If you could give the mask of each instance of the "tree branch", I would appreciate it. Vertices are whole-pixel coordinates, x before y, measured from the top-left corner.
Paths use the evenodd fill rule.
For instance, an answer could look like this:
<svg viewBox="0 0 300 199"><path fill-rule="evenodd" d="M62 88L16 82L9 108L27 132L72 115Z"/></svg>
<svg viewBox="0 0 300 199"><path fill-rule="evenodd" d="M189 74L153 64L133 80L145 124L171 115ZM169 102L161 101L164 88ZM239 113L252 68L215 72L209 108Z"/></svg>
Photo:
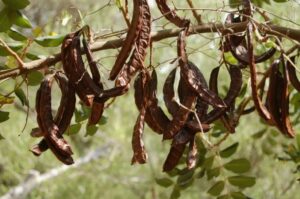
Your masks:
<svg viewBox="0 0 300 199"><path fill-rule="evenodd" d="M36 70L53 65L61 60L60 52L58 54L37 60L26 63L24 63L24 67L21 69L18 68L0 71L0 80L11 77L15 77L22 74L25 74L31 71ZM210 23L200 25L191 27L190 34L210 33L215 32L222 32L228 28L234 32L241 32L245 30L248 22L239 23L226 25L219 23L218 24ZM258 27L262 29L268 34L284 37L295 41L299 46L300 40L300 30L296 29L293 29L276 25L271 25L257 24ZM95 42L91 47L91 51L99 51L109 49L113 49L121 47L123 43L124 39L116 39L107 41ZM178 36L181 29L177 28L173 29L170 29L158 31L151 34L151 38L153 42L159 41L164 39Z"/></svg>

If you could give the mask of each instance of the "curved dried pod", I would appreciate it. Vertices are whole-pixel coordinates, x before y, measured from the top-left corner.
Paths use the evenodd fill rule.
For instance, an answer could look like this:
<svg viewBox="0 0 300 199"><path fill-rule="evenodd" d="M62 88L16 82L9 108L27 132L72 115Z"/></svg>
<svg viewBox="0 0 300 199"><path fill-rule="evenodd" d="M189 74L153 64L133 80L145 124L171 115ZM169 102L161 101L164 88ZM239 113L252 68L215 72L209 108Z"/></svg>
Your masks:
<svg viewBox="0 0 300 199"><path fill-rule="evenodd" d="M175 12L175 11L170 9L170 8L167 4L167 0L156 0L156 3L160 11L165 18L172 23L181 28L183 27L187 27L190 22L189 20L180 18Z"/></svg>
<svg viewBox="0 0 300 199"><path fill-rule="evenodd" d="M163 167L163 171L166 172L170 171L175 168L178 163L179 163L180 159L182 156L184 152L186 145L187 144L180 144L174 145L172 144L171 148L164 163Z"/></svg>
<svg viewBox="0 0 300 199"><path fill-rule="evenodd" d="M257 85L257 75L255 62L254 57L254 52L252 41L252 37L253 27L251 23L249 23L247 29L248 50L249 54L249 64L250 72L251 84L252 96L256 109L260 116L261 117L267 122L272 125L274 124L274 121L271 114L270 113L264 105L259 95Z"/></svg>
<svg viewBox="0 0 300 199"><path fill-rule="evenodd" d="M100 89L94 82L86 70L85 71L84 63L81 56L80 37L80 31L77 31L66 36L64 40L61 48L62 60L63 68L68 78L75 88L76 92L81 100L88 106L92 105L95 93L100 93Z"/></svg>
<svg viewBox="0 0 300 199"><path fill-rule="evenodd" d="M287 68L290 80L291 83L295 89L299 92L300 92L300 82L296 74L296 70L292 64L287 60L286 66ZM295 62L296 56L292 56L290 59L294 64L295 66Z"/></svg>
<svg viewBox="0 0 300 199"><path fill-rule="evenodd" d="M110 80L114 80L117 76L121 70L125 63L131 51L134 46L134 44L138 37L141 30L142 23L143 19L142 14L143 16L143 12L142 5L144 2L140 0L133 0L133 15L128 32L124 41L124 43L118 55L114 65L110 73L109 78Z"/></svg>
<svg viewBox="0 0 300 199"><path fill-rule="evenodd" d="M292 138L295 137L295 132L293 128L292 124L290 120L289 113L289 89L288 89L290 81L288 71L284 61L282 57L283 71L283 90L281 93L281 110L283 126L283 130L286 135Z"/></svg>
<svg viewBox="0 0 300 199"><path fill-rule="evenodd" d="M166 79L163 88L163 96L164 102L168 111L172 116L175 115L179 108L180 108L178 103L175 100L174 86L176 74L176 68L174 68L169 74Z"/></svg>
<svg viewBox="0 0 300 199"><path fill-rule="evenodd" d="M249 55L246 42L244 36L232 35L228 35L226 36L225 45L226 49L229 49L233 56L240 62L244 65L248 65L249 63ZM272 47L267 51L259 55L254 55L254 62L256 63L260 63L265 61L271 58L276 52L276 48ZM241 22L240 16L238 17L234 17L234 13L229 13L225 21L225 24L232 24L234 23ZM250 14L248 13L248 11L246 15ZM251 41L246 41L249 42Z"/></svg>
<svg viewBox="0 0 300 199"><path fill-rule="evenodd" d="M47 75L42 82L40 87L37 92L36 103L37 119L39 127L44 134L45 139L47 144L59 160L66 164L72 164L73 160L71 156L73 153L68 143L64 139L57 125L54 121L51 112L51 87L54 79L54 75ZM74 102L74 109L75 107L75 100ZM66 124L62 124L63 127ZM71 119L73 112L70 117Z"/></svg>
<svg viewBox="0 0 300 199"><path fill-rule="evenodd" d="M147 113L149 113L154 123L151 125L146 121L150 128L151 128L156 132L159 134L163 134L164 133L166 128L166 124L170 123L170 121L163 111L159 105L158 107L158 101L156 96L157 86L157 75L155 70L154 69L151 75L151 78L149 82L146 87L146 99L148 99ZM152 128L152 126L153 125L155 128Z"/></svg>
<svg viewBox="0 0 300 199"><path fill-rule="evenodd" d="M144 129L144 122L146 110L144 106L140 111L140 112L134 127L134 130L132 138L132 147L133 151L132 164L133 164L137 163L142 164L146 163L147 158L147 154L145 150L144 143L142 139L142 137Z"/></svg>
<svg viewBox="0 0 300 199"><path fill-rule="evenodd" d="M91 71L92 77L92 78L95 83L99 88L99 89L103 91L103 85L101 81L101 77L99 71L97 67L97 63L96 62L93 58L91 50L85 38L82 39L83 46L87 59ZM103 102L98 102L98 101L97 97L95 97L92 104L91 113L88 122L89 125L93 125L97 124L100 120L102 116L104 111L104 107L105 103Z"/></svg>
<svg viewBox="0 0 300 199"><path fill-rule="evenodd" d="M228 91L226 95L223 100L228 108L222 109L215 108L210 112L209 112L203 122L208 124L220 118L231 106L234 102L236 98L239 94L241 90L242 86L242 73L240 68L236 66L230 65L229 69L230 79L231 79ZM210 79L210 89L216 93L218 93L218 81L219 66L212 71Z"/></svg>
<svg viewBox="0 0 300 199"><path fill-rule="evenodd" d="M283 78L280 73L279 68L280 60L278 59L271 64L271 71L269 77L269 85L267 93L266 102L266 107L271 114L272 114L272 118L274 119L274 123L280 131L283 131L283 125L281 115L281 108L282 99L281 95L282 95L284 82Z"/></svg>
<svg viewBox="0 0 300 199"><path fill-rule="evenodd" d="M184 30L179 33L177 46L178 50L179 64L181 71L180 69L180 74L181 76L190 88L199 95L199 97L209 104L215 107L221 108L225 108L226 106L223 100L219 98L216 94L208 89L204 88L200 81L198 81L196 73L193 65L189 64L188 65L188 61L185 49L185 43L186 31Z"/></svg>
<svg viewBox="0 0 300 199"><path fill-rule="evenodd" d="M139 69L140 70L144 68L144 62L146 55L146 51L150 44L151 24L151 15L149 6L146 0L141 0L142 20L142 21L139 33L137 38L135 42L134 43L134 49L131 56L130 57L129 61L125 65L120 72L116 80L116 85L117 87L122 86L124 86L130 83L131 79L136 73Z"/></svg>

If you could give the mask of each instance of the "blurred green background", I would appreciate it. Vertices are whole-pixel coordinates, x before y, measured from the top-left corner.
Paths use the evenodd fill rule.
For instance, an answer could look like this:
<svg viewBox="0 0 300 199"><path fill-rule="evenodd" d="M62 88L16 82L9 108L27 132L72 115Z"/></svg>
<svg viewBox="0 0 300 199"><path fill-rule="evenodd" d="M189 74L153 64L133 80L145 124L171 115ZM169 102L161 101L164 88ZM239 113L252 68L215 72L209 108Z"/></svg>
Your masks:
<svg viewBox="0 0 300 199"><path fill-rule="evenodd" d="M136 199L151 198L169 198L176 183L177 176L172 177L162 172L162 166L168 152L170 145L169 141L162 142L161 137L156 135L147 127L145 128L144 139L149 158L148 163L144 165L130 165L132 153L131 146L132 129L138 113L136 109L131 89L128 94L118 98L104 113L105 117L94 135L88 135L86 128L86 121L82 122L80 131L66 137L73 148L75 161L98 148L104 152L100 157L76 168L71 168L61 173L56 177L46 180L34 188L25 198L36 199L80 198L84 199L103 198L107 199L128 198ZM251 170L246 174L256 178L256 185L242 190L244 194L256 199L296 199L300 197L299 174L296 167L299 160L293 161L287 161L290 157L290 151L297 153L297 147L296 140L291 140L278 133L274 128L266 127L255 112L242 118L236 131L216 150L221 150L237 142L240 143L233 159L247 158L251 164ZM3 106L1 110L10 112L8 120L0 124L0 135L4 137L0 141L0 196L5 194L11 189L30 178L33 174L38 172L42 175L53 169L62 168L62 164L48 151L40 157L34 157L28 149L39 140L35 138L31 138L29 134L32 128L36 127L36 115L34 110L36 86L28 86L29 111L27 123L26 118L27 108L16 98L13 104ZM102 1L68 0L63 1L53 0L42 1L32 0L29 5L22 11L32 23L32 28L19 30L25 35L30 38L42 36L66 34L87 23L101 40L106 40L103 35L113 32L126 29L122 15L115 2L106 0ZM211 70L218 65L220 58L219 46L220 36L214 33L190 36L187 43L190 59L203 71L207 80ZM152 64L156 67L159 74L159 87L158 94L160 105L164 107L162 100L161 88L164 80L169 71L177 65L169 63L176 58L176 38L170 38L153 44L153 53ZM263 8L270 12L269 16L276 24L299 29L299 25L291 23L288 21L300 22L300 6L298 1L290 1L286 3L277 3L273 1L269 4L263 3ZM200 178L201 167L194 170L193 180L188 182L188 186L182 187L181 198L215 198L207 193L208 189L218 180L214 179L207 180L206 176ZM231 10L227 1L193 1L196 8L210 8L215 11L200 12L203 22L222 22L226 14L222 12L216 12L217 9ZM117 54L118 50L107 50L95 53L106 88L113 84L107 81L107 76ZM154 20L152 30L156 31L166 28L175 28L164 20L156 7L154 0L149 0ZM41 56L47 56L59 51L59 47L52 47L46 48L34 43L29 47L29 52ZM299 116L299 95L293 90L292 97L293 104L291 108L296 129L299 130L298 120ZM15 80L1 81L0 88L1 93L6 93L14 89ZM210 133L209 139L215 144L221 138L210 135L223 130L217 124ZM56 86L53 92L53 110L58 107L60 95ZM229 84L225 68L222 72L221 86L225 87ZM175 1L175 5L179 8L188 8L186 1ZM189 18L193 18L190 11L178 11L180 15ZM247 70L243 71L245 86L247 83L249 74ZM221 174L224 178L233 174L223 169ZM226 191L240 191L232 186L226 186ZM13 42L2 32L1 37L7 41ZM9 63L9 59L1 58L1 63ZM221 159L213 164L217 165L228 159ZM78 115L84 109L78 104ZM159 179L171 179L160 184ZM287 47L293 45L288 41L284 41ZM131 14L132 2L129 0L129 9ZM22 85L22 89L26 93L27 87ZM249 88L244 96L250 95ZM184 169L184 163L177 168ZM150 64L148 55L146 65ZM192 20L192 24L196 24L196 20ZM72 124L76 124L74 116ZM215 153L208 150L209 155ZM110 37L108 39L115 39L118 37ZM54 67L60 67L59 63ZM21 132L25 124L25 130ZM267 67L267 64L260 67Z"/></svg>

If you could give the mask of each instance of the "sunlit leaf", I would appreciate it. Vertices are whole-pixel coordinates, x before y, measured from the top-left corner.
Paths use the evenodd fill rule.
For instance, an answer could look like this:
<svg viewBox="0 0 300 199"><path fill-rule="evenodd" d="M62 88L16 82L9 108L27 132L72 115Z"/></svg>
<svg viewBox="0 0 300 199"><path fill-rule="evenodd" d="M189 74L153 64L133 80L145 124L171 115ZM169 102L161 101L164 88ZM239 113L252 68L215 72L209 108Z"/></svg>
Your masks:
<svg viewBox="0 0 300 199"><path fill-rule="evenodd" d="M70 125L66 131L67 136L68 135L72 135L77 134L80 130L82 125L79 123L71 125Z"/></svg>
<svg viewBox="0 0 300 199"><path fill-rule="evenodd" d="M223 158L225 158L229 157L234 154L237 150L237 148L239 144L238 142L235 143L226 148L220 152L220 156Z"/></svg>
<svg viewBox="0 0 300 199"><path fill-rule="evenodd" d="M247 159L243 158L239 159L232 160L224 165L224 168L235 173L243 173L249 171L251 167L250 163Z"/></svg>
<svg viewBox="0 0 300 199"><path fill-rule="evenodd" d="M233 176L228 178L229 183L240 188L252 187L255 184L256 180L254 177L244 176Z"/></svg>
<svg viewBox="0 0 300 199"><path fill-rule="evenodd" d="M0 123L1 123L8 120L9 118L9 112L0 111Z"/></svg>
<svg viewBox="0 0 300 199"><path fill-rule="evenodd" d="M17 30L13 28L9 28L11 29L7 31L8 36L14 40L17 41L23 41L27 40L27 37L25 36Z"/></svg>
<svg viewBox="0 0 300 199"><path fill-rule="evenodd" d="M17 10L20 9L22 9L29 5L31 3L27 0L2 0L2 2L8 6L9 6L9 8Z"/></svg>
<svg viewBox="0 0 300 199"><path fill-rule="evenodd" d="M172 185L173 183L173 181L171 179L167 178L155 178L155 182L159 185L163 187L168 187Z"/></svg>
<svg viewBox="0 0 300 199"><path fill-rule="evenodd" d="M18 10L16 11L10 11L10 12L9 16L12 23L20 27L25 28L32 28L32 26L30 20L23 14L19 11Z"/></svg>
<svg viewBox="0 0 300 199"><path fill-rule="evenodd" d="M55 47L59 46L62 42L65 36L66 35L54 35L56 36L51 36L39 37L34 40L35 42L44 47Z"/></svg>
<svg viewBox="0 0 300 199"><path fill-rule="evenodd" d="M28 85L31 86L36 86L40 84L43 78L43 74L41 72L37 71L33 71L31 72L27 75L28 81Z"/></svg>
<svg viewBox="0 0 300 199"><path fill-rule="evenodd" d="M24 107L24 105L28 106L29 104L28 99L26 97L25 92L20 88L16 88L18 89L14 89L16 90L14 91L16 95L21 102Z"/></svg>
<svg viewBox="0 0 300 199"><path fill-rule="evenodd" d="M208 193L211 195L216 196L220 195L223 190L225 185L224 181L219 181L215 183L207 192Z"/></svg>

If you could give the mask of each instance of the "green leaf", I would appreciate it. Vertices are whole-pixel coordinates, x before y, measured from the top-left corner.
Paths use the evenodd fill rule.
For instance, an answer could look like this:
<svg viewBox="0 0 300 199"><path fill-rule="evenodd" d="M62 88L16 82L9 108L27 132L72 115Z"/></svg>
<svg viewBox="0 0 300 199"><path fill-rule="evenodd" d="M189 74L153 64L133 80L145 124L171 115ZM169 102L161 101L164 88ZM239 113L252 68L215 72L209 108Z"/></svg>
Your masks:
<svg viewBox="0 0 300 199"><path fill-rule="evenodd" d="M13 103L14 101L14 97L7 97L0 94L0 105L9 104Z"/></svg>
<svg viewBox="0 0 300 199"><path fill-rule="evenodd" d="M81 127L81 124L79 123L71 125L70 125L67 130L66 133L68 135L72 135L76 134L80 131Z"/></svg>
<svg viewBox="0 0 300 199"><path fill-rule="evenodd" d="M281 3L288 2L290 0L273 0L274 2Z"/></svg>
<svg viewBox="0 0 300 199"><path fill-rule="evenodd" d="M237 148L239 144L238 142L235 143L226 148L220 152L220 156L223 158L227 158L234 154L237 150Z"/></svg>
<svg viewBox="0 0 300 199"><path fill-rule="evenodd" d="M230 194L233 199L246 199L249 197L245 196L242 192L231 192Z"/></svg>
<svg viewBox="0 0 300 199"><path fill-rule="evenodd" d="M220 195L223 190L225 185L224 181L219 181L215 183L207 192L211 195L216 196Z"/></svg>
<svg viewBox="0 0 300 199"><path fill-rule="evenodd" d="M173 181L171 179L167 178L155 178L156 183L161 186L164 187L168 187L172 185L173 183Z"/></svg>
<svg viewBox="0 0 300 199"><path fill-rule="evenodd" d="M260 138L266 133L267 129L263 129L259 131L252 135L253 138L255 139L259 139Z"/></svg>
<svg viewBox="0 0 300 199"><path fill-rule="evenodd" d="M180 198L181 194L180 193L180 188L176 186L174 186L174 187L171 194L170 199L176 199Z"/></svg>
<svg viewBox="0 0 300 199"><path fill-rule="evenodd" d="M16 95L22 104L24 107L24 105L29 106L29 102L27 98L26 97L25 92L20 88L16 88L18 89L14 89L16 90L14 91Z"/></svg>
<svg viewBox="0 0 300 199"><path fill-rule="evenodd" d="M21 43L7 43L7 44L12 50L16 52L16 51L20 50L23 46L25 44ZM7 50L7 49L2 46L0 46L0 56L9 56L10 54Z"/></svg>
<svg viewBox="0 0 300 199"><path fill-rule="evenodd" d="M214 160L215 156L211 156L207 158L206 158L203 164L203 168L208 169L210 169L212 167Z"/></svg>
<svg viewBox="0 0 300 199"><path fill-rule="evenodd" d="M3 137L0 133L0 140L2 140L6 138L4 137Z"/></svg>
<svg viewBox="0 0 300 199"><path fill-rule="evenodd" d="M39 55L38 55L31 53L26 53L26 57L31 60L35 60L40 59Z"/></svg>
<svg viewBox="0 0 300 199"><path fill-rule="evenodd" d="M244 173L250 170L251 166L249 161L247 159L243 158L239 159L236 159L229 162L224 165L224 168L235 173Z"/></svg>
<svg viewBox="0 0 300 199"><path fill-rule="evenodd" d="M82 111L75 109L75 122L77 123L81 122L85 120L90 116L86 114Z"/></svg>
<svg viewBox="0 0 300 199"><path fill-rule="evenodd" d="M30 20L23 14L19 11L10 10L10 12L9 16L12 23L20 27L25 28L32 28L32 26Z"/></svg>
<svg viewBox="0 0 300 199"><path fill-rule="evenodd" d="M214 177L216 177L220 175L220 167L216 167L216 168L211 169L207 171L207 180L210 180Z"/></svg>
<svg viewBox="0 0 300 199"><path fill-rule="evenodd" d="M103 125L107 123L108 119L107 117L102 115L102 116L98 123L99 125Z"/></svg>
<svg viewBox="0 0 300 199"><path fill-rule="evenodd" d="M15 29L13 28L9 28L11 29L7 31L8 36L14 40L17 41L23 41L27 40L27 37L25 36L21 33Z"/></svg>
<svg viewBox="0 0 300 199"><path fill-rule="evenodd" d="M65 37L65 35L54 35L56 36L51 36L39 37L34 40L35 42L44 47L56 47L60 45Z"/></svg>
<svg viewBox="0 0 300 199"><path fill-rule="evenodd" d="M235 8L239 6L241 2L240 0L229 0L229 5L231 8Z"/></svg>
<svg viewBox="0 0 300 199"><path fill-rule="evenodd" d="M188 170L188 171L183 174L184 175L179 175L179 177L177 179L177 185L181 187L180 188L184 189L185 188L186 188L191 185L194 179L193 177L194 173L194 170Z"/></svg>
<svg viewBox="0 0 300 199"><path fill-rule="evenodd" d="M40 84L43 78L43 74L41 72L35 71L30 72L27 76L28 80L28 85L31 86L36 86Z"/></svg>
<svg viewBox="0 0 300 199"><path fill-rule="evenodd" d="M230 195L228 194L224 195L222 195L217 198L218 199L231 199Z"/></svg>
<svg viewBox="0 0 300 199"><path fill-rule="evenodd" d="M297 145L299 152L300 150L300 134L297 134L296 137Z"/></svg>
<svg viewBox="0 0 300 199"><path fill-rule="evenodd" d="M92 136L97 132L98 129L98 126L96 125L88 125L86 128L86 132L85 136L89 136L87 135Z"/></svg>
<svg viewBox="0 0 300 199"><path fill-rule="evenodd" d="M2 0L4 4L5 4L11 8L12 9L19 10L17 9L22 9L29 5L31 3L27 0Z"/></svg>
<svg viewBox="0 0 300 199"><path fill-rule="evenodd" d="M3 32L9 30L9 29L12 25L12 23L9 17L9 10L6 8L5 8L1 10L0 13L0 32Z"/></svg>
<svg viewBox="0 0 300 199"><path fill-rule="evenodd" d="M228 178L229 183L240 188L252 187L255 184L256 180L254 177L244 176L233 176Z"/></svg>
<svg viewBox="0 0 300 199"><path fill-rule="evenodd" d="M1 123L8 120L9 118L9 112L6 112L0 111L0 123Z"/></svg>

